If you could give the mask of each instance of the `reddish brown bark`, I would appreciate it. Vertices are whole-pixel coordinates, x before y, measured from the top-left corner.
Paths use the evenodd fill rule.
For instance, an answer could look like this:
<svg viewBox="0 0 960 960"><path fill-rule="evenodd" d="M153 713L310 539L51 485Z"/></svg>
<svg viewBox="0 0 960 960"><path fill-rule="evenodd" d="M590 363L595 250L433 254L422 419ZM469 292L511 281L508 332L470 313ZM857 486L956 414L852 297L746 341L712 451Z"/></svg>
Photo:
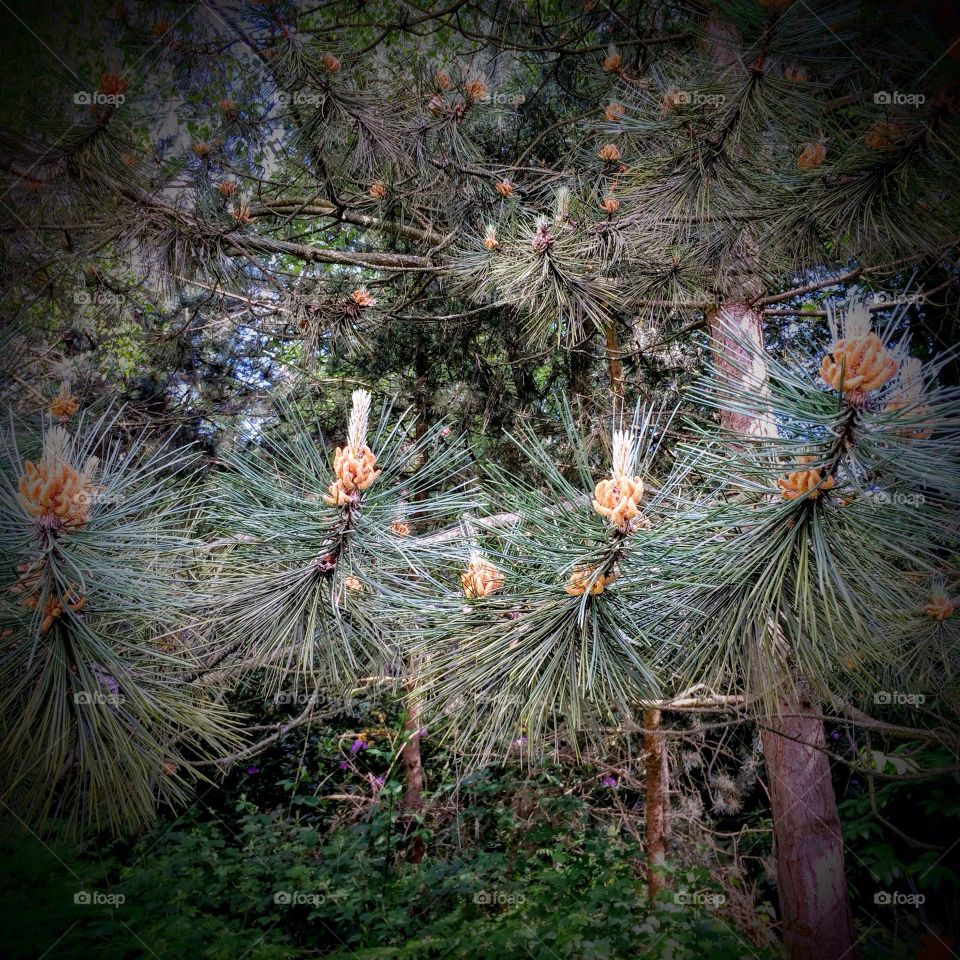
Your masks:
<svg viewBox="0 0 960 960"><path fill-rule="evenodd" d="M815 718L782 716L761 733L774 821L778 895L784 940L792 960L824 960L830 958L853 960L859 957L846 890L842 835L828 759L823 750L825 744L823 723ZM781 712L813 712L813 705L800 698L780 703Z"/></svg>
<svg viewBox="0 0 960 960"><path fill-rule="evenodd" d="M402 751L402 759L405 775L405 786L403 800L404 812L409 828L412 824L412 819L423 811L423 793L425 782L420 746L420 717L419 704L408 685L405 701L406 710L405 731L407 739ZM408 849L408 858L415 863L421 862L425 853L425 847L421 836L415 836ZM411 666L410 675L415 675L415 668Z"/></svg>
<svg viewBox="0 0 960 960"><path fill-rule="evenodd" d="M774 826L778 895L784 940L792 960L856 960L859 956L846 889L843 842L828 758L823 751L825 740L822 720L794 715L817 712L799 691L803 683L782 683L778 714L771 719L762 735ZM769 384L763 350L761 314L744 303L731 303L707 315L708 328L714 340L714 358L720 372L747 384L757 397L757 416L728 412L722 418L725 428L746 435L773 436L777 430L765 410Z"/></svg>
<svg viewBox="0 0 960 960"><path fill-rule="evenodd" d="M407 739L401 755L405 778L403 801L404 818L408 830L415 826L414 820L422 811L424 806L423 795L425 779L420 746L420 705L416 697L415 690L419 667L418 662L414 659L406 665L406 678L404 702L406 716L404 731ZM415 428L415 439L418 444L428 432L431 413L429 379L429 360L425 336L422 332L418 335L414 359L416 382L415 394L417 417ZM421 862L425 854L425 846L421 836L417 835L412 839L408 849L408 859L415 863ZM420 491L413 499L422 500L426 498L427 491Z"/></svg>
<svg viewBox="0 0 960 960"><path fill-rule="evenodd" d="M656 868L665 864L668 850L667 797L668 775L665 738L659 735L662 712L658 709L647 709L643 713L644 737L643 742L645 762L645 820L646 828L648 893L651 904L664 884Z"/></svg>
<svg viewBox="0 0 960 960"><path fill-rule="evenodd" d="M613 398L613 409L615 418L619 416L622 412L624 396L624 382L620 343L615 320L611 318L605 325L604 330L609 379Z"/></svg>

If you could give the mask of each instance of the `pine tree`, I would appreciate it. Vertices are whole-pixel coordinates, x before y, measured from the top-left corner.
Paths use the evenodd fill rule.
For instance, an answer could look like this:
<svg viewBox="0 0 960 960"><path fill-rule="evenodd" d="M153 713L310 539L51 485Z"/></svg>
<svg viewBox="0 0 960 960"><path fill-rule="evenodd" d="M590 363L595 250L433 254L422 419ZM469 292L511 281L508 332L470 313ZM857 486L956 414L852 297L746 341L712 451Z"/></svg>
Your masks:
<svg viewBox="0 0 960 960"><path fill-rule="evenodd" d="M2 449L2 635L4 798L23 820L36 825L121 831L132 829L153 817L158 803L181 803L202 771L196 762L232 749L239 743L238 725L217 694L186 680L198 664L189 589L196 548L195 462L178 450L155 449L142 437L126 448L106 439L116 415L80 419L74 430L67 423L78 414L74 396L60 393L39 432L6 433Z"/></svg>
<svg viewBox="0 0 960 960"><path fill-rule="evenodd" d="M750 701L761 724L772 795L785 937L794 957L856 954L819 700L946 677L950 699L955 415L948 350L918 369L903 321L887 309L852 307L827 339L809 297L839 297L845 284L909 286L914 315L938 288L954 286L958 108L952 25L939 7L904 14L854 3L730 0L709 9L592 4L544 13L540 5L490 3L302 9L284 0L234 7L217 1L175 22L119 5L108 29L124 42L130 66L119 73L103 58L84 98L64 98L60 76L36 78L68 106L25 116L0 142L9 189L5 271L22 321L92 314L94 350L64 346L63 367L92 381L107 326L130 313L125 271L141 276L158 330L142 319L124 329L119 381L150 339L160 368L191 371L184 391L195 414L212 419L229 463L210 503L216 543L204 551L200 607L207 615L201 677L228 659L315 685L318 672L345 684L375 662L405 660L409 703L448 717L456 743L485 757L522 739L526 749L644 718L652 758L660 709L695 684ZM269 389L320 386L319 410L347 440L331 465L314 424L298 416L250 456L231 452L243 430L228 422L236 411L268 416L251 369ZM374 434L375 468L348 435L330 386L358 373L413 404L417 425ZM438 413L467 397L487 506L464 517L463 466L446 448ZM249 383L208 410L195 362L170 357L169 344ZM137 110L172 91L181 93L175 138ZM425 524L409 551L388 531L407 508ZM711 386L684 392L702 350L714 371ZM86 622L63 581L58 621ZM171 286L202 293L170 310L158 306ZM384 469L356 499L344 478ZM805 329L787 337L775 322L808 313ZM513 446L482 434L510 422ZM31 624L35 636L49 615L41 594ZM774 350L806 342L805 353L776 359ZM682 348L675 365L661 359L672 342ZM77 288L98 293L75 310Z"/></svg>

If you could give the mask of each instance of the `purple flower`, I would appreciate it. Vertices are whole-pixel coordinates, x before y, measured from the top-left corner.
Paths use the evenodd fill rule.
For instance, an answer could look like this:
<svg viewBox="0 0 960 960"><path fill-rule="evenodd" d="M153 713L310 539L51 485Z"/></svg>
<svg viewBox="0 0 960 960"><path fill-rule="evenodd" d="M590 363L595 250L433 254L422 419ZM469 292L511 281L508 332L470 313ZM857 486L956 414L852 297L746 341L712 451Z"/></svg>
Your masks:
<svg viewBox="0 0 960 960"><path fill-rule="evenodd" d="M839 731L832 731L830 735L831 739L835 741L840 739L841 735Z"/></svg>
<svg viewBox="0 0 960 960"><path fill-rule="evenodd" d="M381 776L376 776L372 778L373 787L378 790L383 787L385 781L385 777Z"/></svg>
<svg viewBox="0 0 960 960"><path fill-rule="evenodd" d="M350 750L351 754L356 754L362 750L367 749L368 745L365 740L359 738L354 740L351 746Z"/></svg>
<svg viewBox="0 0 960 960"><path fill-rule="evenodd" d="M611 776L603 777L600 782L601 786L608 787L612 789L617 787L618 783L618 778Z"/></svg>
<svg viewBox="0 0 960 960"><path fill-rule="evenodd" d="M340 770L349 770L350 766L349 762L345 760L339 762L338 766Z"/></svg>
<svg viewBox="0 0 960 960"><path fill-rule="evenodd" d="M261 768L254 766L250 766L246 768L246 775L251 776L261 773Z"/></svg>

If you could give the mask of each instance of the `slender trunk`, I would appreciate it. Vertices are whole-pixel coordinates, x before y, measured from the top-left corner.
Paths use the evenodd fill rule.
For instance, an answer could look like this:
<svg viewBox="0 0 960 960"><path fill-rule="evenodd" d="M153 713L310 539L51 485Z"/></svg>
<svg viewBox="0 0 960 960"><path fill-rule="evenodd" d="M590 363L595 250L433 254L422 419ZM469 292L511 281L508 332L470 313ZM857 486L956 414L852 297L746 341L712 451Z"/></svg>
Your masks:
<svg viewBox="0 0 960 960"><path fill-rule="evenodd" d="M407 739L402 751L402 759L405 775L405 786L403 800L404 811L409 823L412 818L422 813L423 807L424 774L420 746L420 714L419 703L412 692L413 683L408 681L405 702L406 709L405 732ZM411 862L417 863L421 862L425 853L425 848L422 838L418 835L413 838L408 850L408 857ZM410 663L408 670L408 677L412 678L416 676L417 670L416 664Z"/></svg>
<svg viewBox="0 0 960 960"><path fill-rule="evenodd" d="M534 364L524 357L527 352L520 330L520 318L517 312L512 310L504 311L504 325L501 332L519 407L521 414L540 396L534 374Z"/></svg>
<svg viewBox="0 0 960 960"><path fill-rule="evenodd" d="M407 739L402 751L402 760L405 778L403 801L404 814L409 828L412 818L422 813L425 779L420 746L420 705L414 693L419 666L415 660L405 665L406 678L404 700L406 717L404 731ZM414 361L417 419L415 429L415 439L418 444L429 429L430 409L430 396L428 376L429 361L425 336L421 330L417 339ZM425 853L425 846L420 835L414 837L408 849L408 857L411 862L420 863ZM415 499L424 499L427 491L422 491Z"/></svg>
<svg viewBox="0 0 960 960"><path fill-rule="evenodd" d="M429 361L428 348L425 335L422 331L418 333L414 355L415 391L415 405L417 416L415 431L417 442L423 437L429 428L431 413L429 376Z"/></svg>
<svg viewBox="0 0 960 960"><path fill-rule="evenodd" d="M592 430L590 367L590 355L586 348L588 342L584 341L567 351L569 386L568 393L578 429L582 435L589 436Z"/></svg>
<svg viewBox="0 0 960 960"><path fill-rule="evenodd" d="M613 399L613 411L615 420L622 414L624 395L624 383L621 348L615 320L611 318L605 325L604 330L609 377Z"/></svg>
<svg viewBox="0 0 960 960"><path fill-rule="evenodd" d="M663 881L656 868L665 864L668 847L667 806L668 773L665 737L659 735L661 716L660 709L646 709L643 715L644 737L643 741L645 764L645 820L646 828L648 893L651 904L655 899L656 895L663 886Z"/></svg>
<svg viewBox="0 0 960 960"><path fill-rule="evenodd" d="M774 821L778 895L784 940L792 960L820 960L824 958L855 960L859 956L847 897L841 828L825 745L824 727L817 718L784 716L776 719L761 733ZM803 696L781 702L781 712L811 712L814 708Z"/></svg>
<svg viewBox="0 0 960 960"><path fill-rule="evenodd" d="M776 852L778 894L784 940L792 960L855 960L859 956L846 889L843 844L829 761L823 750L825 739L822 720L795 715L815 712L803 692L802 678L794 678L794 682L783 683L777 712L761 735L769 782ZM769 396L768 371L761 359L763 342L760 312L743 303L730 303L707 316L717 368L747 384L757 397L758 414L753 417L740 413L725 413L723 426L746 435L772 436L777 432L765 401Z"/></svg>
<svg viewBox="0 0 960 960"><path fill-rule="evenodd" d="M665 864L668 846L667 803L669 775L665 739L659 735L662 712L658 709L646 709L643 714L644 737L643 742L645 773L645 813L647 856L647 879L649 900L653 903L659 890L663 888L663 881L657 869ZM620 343L615 322L612 318L604 328L609 380L615 421L623 414L624 382Z"/></svg>
<svg viewBox="0 0 960 960"><path fill-rule="evenodd" d="M914 306L907 314L909 320L912 340L915 354L923 358L929 349L933 356L949 356L953 347L960 338L960 324L958 320L960 296L952 285L944 289L943 285L952 280L951 265L927 257L919 263L919 272L922 279L918 284L918 292L926 293L930 298L923 302L922 312ZM960 358L954 353L940 370L938 378L944 387L960 386Z"/></svg>

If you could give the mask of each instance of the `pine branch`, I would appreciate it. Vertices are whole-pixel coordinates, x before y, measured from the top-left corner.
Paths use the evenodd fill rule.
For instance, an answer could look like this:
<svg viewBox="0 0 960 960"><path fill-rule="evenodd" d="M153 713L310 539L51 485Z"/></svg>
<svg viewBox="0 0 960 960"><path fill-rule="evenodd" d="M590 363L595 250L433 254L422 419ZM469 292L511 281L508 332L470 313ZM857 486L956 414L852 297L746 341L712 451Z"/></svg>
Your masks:
<svg viewBox="0 0 960 960"><path fill-rule="evenodd" d="M304 216L314 216L331 217L338 221L432 245L441 241L441 236L432 230L426 230L373 217L345 207L340 207L325 201L291 198L282 198L251 205L250 215L255 218L270 216L291 216L297 218Z"/></svg>

